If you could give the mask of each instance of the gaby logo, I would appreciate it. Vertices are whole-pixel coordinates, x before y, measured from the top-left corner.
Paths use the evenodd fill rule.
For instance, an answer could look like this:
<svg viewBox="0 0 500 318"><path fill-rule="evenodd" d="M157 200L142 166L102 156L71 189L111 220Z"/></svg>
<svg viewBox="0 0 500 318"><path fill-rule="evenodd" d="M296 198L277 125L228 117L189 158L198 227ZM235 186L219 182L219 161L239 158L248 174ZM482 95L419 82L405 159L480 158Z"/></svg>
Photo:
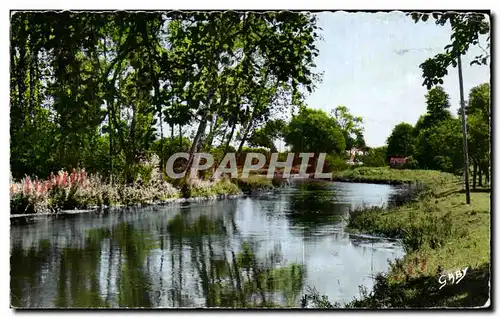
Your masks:
<svg viewBox="0 0 500 318"><path fill-rule="evenodd" d="M219 178L223 174L230 174L231 178L248 178L251 171L256 171L262 168L266 165L266 156L261 153L247 153L245 159L242 171L240 176L238 176L238 170L235 153L227 153L222 160L216 169L214 175L215 178ZM271 154L266 176L271 179L275 176L276 168L284 168L282 176L286 179L290 177L295 155L294 153L288 153L286 162L278 162L278 153ZM193 153L193 160L190 171L190 175L196 176L198 172L212 168L214 163L214 159L212 155L208 153ZM166 172L168 176L173 179L179 179L185 177L186 171L180 172L174 172L174 165L177 160L183 158L188 161L190 157L189 153L176 153L169 157L166 163ZM326 153L320 153L317 159L315 172L313 177L319 179L332 179L332 173L324 173L322 172L326 156ZM310 158L314 157L314 153L301 153L298 155L301 160L299 173L293 176L301 178L306 178L310 175L306 173ZM255 159L258 162L254 163Z"/></svg>

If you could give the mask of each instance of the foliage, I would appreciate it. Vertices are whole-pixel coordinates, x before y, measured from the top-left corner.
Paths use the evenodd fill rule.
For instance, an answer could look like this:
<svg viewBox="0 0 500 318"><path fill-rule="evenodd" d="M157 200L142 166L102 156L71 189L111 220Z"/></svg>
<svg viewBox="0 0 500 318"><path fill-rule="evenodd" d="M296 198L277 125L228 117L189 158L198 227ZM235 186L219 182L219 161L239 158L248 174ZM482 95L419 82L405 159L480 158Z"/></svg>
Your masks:
<svg viewBox="0 0 500 318"><path fill-rule="evenodd" d="M403 123L396 125L391 134L387 140L387 156L401 156L406 157L413 154L414 141L413 132L413 128L410 124Z"/></svg>
<svg viewBox="0 0 500 318"><path fill-rule="evenodd" d="M286 143L292 146L292 152L308 152L319 153L321 152L343 154L345 149L345 140L342 132L335 119L329 116L325 111L303 108L299 114L292 119L288 127L285 139Z"/></svg>
<svg viewBox="0 0 500 318"><path fill-rule="evenodd" d="M460 121L452 117L448 109L450 108L449 97L442 87L438 86L429 90L426 95L427 113L421 116L414 127L406 123L401 123L395 127L387 141L387 156L403 156L408 157L409 161L405 164L405 168L416 169L434 169L447 172L458 173L462 171L463 156L462 143L462 135Z"/></svg>
<svg viewBox="0 0 500 318"><path fill-rule="evenodd" d="M182 192L184 197L211 197L219 195L233 195L240 194L241 192L240 188L235 184L226 179L215 181L211 181L196 179L188 179L186 184L182 188Z"/></svg>
<svg viewBox="0 0 500 318"><path fill-rule="evenodd" d="M478 13L435 12L431 14L411 13L412 17L416 24L419 20L427 21L431 15L435 20L436 25L450 25L452 33L450 37L451 43L444 48L445 52L428 59L419 66L423 72L424 81L422 85L427 86L428 89L437 84L443 84L443 77L448 74L447 70L450 65L457 67L457 58L467 52L470 46L479 46L485 53L477 56L471 61L471 64L486 65L490 57L490 53L481 47L480 41L485 35L487 44L486 49L490 50L490 25L488 17L484 14Z"/></svg>
<svg viewBox="0 0 500 318"><path fill-rule="evenodd" d="M419 163L418 162L413 156L409 156L408 158L407 156L407 162L403 167L406 169L417 169L419 167Z"/></svg>
<svg viewBox="0 0 500 318"><path fill-rule="evenodd" d="M254 130L254 131L248 140L249 145L253 147L262 147L269 148L272 153L278 151L274 143L276 139L283 138L285 134L286 124L282 119L268 121L263 128Z"/></svg>
<svg viewBox="0 0 500 318"><path fill-rule="evenodd" d="M423 129L431 127L436 125L445 120L451 119L451 115L448 109L450 108L449 97L448 95L440 85L429 90L426 95L427 114L424 118Z"/></svg>
<svg viewBox="0 0 500 318"><path fill-rule="evenodd" d="M354 147L358 148L362 148L366 147L363 135L363 126L362 128L363 121L361 117L357 117L352 115L349 111L347 107L343 105L338 105L331 113L337 122L343 133L346 144L346 150L350 150Z"/></svg>
<svg viewBox="0 0 500 318"><path fill-rule="evenodd" d="M441 185L433 184L433 193L442 193L435 197L425 196L420 200L403 206L383 211L367 210L354 213L349 221L349 228L353 230L392 237L401 237L407 253L404 258L393 264L388 274L377 278L373 292L347 305L349 307L387 308L408 307L483 306L489 297L488 292L489 254L490 198L488 193L472 193L471 205L465 204L459 190L460 185L446 182ZM468 266L467 276L457 285L451 285L439 290L437 280L444 271L454 271ZM433 297L423 297L423 295L433 295Z"/></svg>
<svg viewBox="0 0 500 318"><path fill-rule="evenodd" d="M19 183L13 182L10 187L11 197L11 214L26 213L46 213L50 211L70 210L77 208L87 208L95 206L123 204L127 205L143 203L149 203L178 196L178 190L162 179L155 167L150 174L148 183L113 186L105 181L98 175L87 176L84 170L78 171L74 170L70 175L65 171L61 171L56 175L52 174L48 180L40 181L36 178L32 181L28 176Z"/></svg>
<svg viewBox="0 0 500 318"><path fill-rule="evenodd" d="M461 125L459 119L451 119L443 122L438 125L428 129L422 130L416 140L415 151L415 158L418 162L421 168L441 170L444 171L458 173L463 166L462 136Z"/></svg>
<svg viewBox="0 0 500 318"><path fill-rule="evenodd" d="M469 155L475 168L473 178L473 187L476 187L476 174L479 167L480 178L479 183L482 186L481 173L485 174L487 183L489 180L489 167L491 164L490 146L491 140L491 123L490 96L489 84L485 83L471 89L469 96L469 101L466 110L467 115Z"/></svg>
<svg viewBox="0 0 500 318"><path fill-rule="evenodd" d="M272 179L267 178L266 176L255 175L251 175L247 178L237 178L236 182L238 186L243 192L247 193L251 193L256 191L269 190L274 188L273 184Z"/></svg>
<svg viewBox="0 0 500 318"><path fill-rule="evenodd" d="M346 162L346 161L343 157L336 154L327 154L325 160L325 167L322 172L326 172L341 171L349 168L349 166Z"/></svg>
<svg viewBox="0 0 500 318"><path fill-rule="evenodd" d="M89 172L129 183L148 172L141 171L140 162L152 152L159 154L162 167L172 151L185 150L191 153L207 148L212 148L217 140L227 150L239 131L239 151L256 128L285 111L286 107L303 105L304 91L311 92L320 78L313 72L314 60L318 54L316 46L317 32L316 17L311 13L281 12L249 13L228 11L220 12L16 12L11 19L10 75L11 101L11 166L13 175L18 179L25 175L47 175L51 172L85 166ZM164 127L170 127L170 143L165 135ZM186 131L188 127L196 128L192 136Z"/></svg>
<svg viewBox="0 0 500 318"><path fill-rule="evenodd" d="M384 146L380 147L376 147L366 150L364 155L360 157L360 161L363 162L363 165L369 167L382 167L387 165L387 146Z"/></svg>

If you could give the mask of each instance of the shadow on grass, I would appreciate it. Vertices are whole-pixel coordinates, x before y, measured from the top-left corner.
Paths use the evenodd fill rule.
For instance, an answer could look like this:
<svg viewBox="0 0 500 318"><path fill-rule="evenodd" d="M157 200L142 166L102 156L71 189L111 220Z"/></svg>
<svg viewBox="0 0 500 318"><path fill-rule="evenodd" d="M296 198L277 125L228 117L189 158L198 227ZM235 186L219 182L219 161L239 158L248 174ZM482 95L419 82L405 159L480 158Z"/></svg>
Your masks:
<svg viewBox="0 0 500 318"><path fill-rule="evenodd" d="M388 278L381 276L377 277L373 292L359 300L355 300L347 305L347 307L354 308L412 308L453 307L477 307L484 306L490 297L490 289L489 285L490 273L489 263L487 263L476 269L469 270L464 278L457 284L447 284L443 288L439 289L441 285L438 280L440 275L428 276L421 276L412 278L408 278L404 281L388 284Z"/></svg>
<svg viewBox="0 0 500 318"><path fill-rule="evenodd" d="M470 192L473 193L489 193L491 192L491 188L477 188L475 189L470 189ZM466 190L462 189L457 192L461 193L465 193L465 191Z"/></svg>

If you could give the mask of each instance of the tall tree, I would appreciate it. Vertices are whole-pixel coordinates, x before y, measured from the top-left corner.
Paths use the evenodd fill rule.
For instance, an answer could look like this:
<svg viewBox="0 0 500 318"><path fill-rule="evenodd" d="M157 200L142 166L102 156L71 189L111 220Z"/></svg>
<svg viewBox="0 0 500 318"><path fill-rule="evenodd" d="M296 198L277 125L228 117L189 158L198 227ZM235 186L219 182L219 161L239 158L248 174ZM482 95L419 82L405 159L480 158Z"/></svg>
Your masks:
<svg viewBox="0 0 500 318"><path fill-rule="evenodd" d="M442 121L446 120L451 119L451 114L448 109L450 109L449 96L441 86L437 86L429 90L426 95L427 112L424 118L423 127L421 128L429 128L440 123Z"/></svg>
<svg viewBox="0 0 500 318"><path fill-rule="evenodd" d="M387 140L387 156L402 156L406 157L412 155L414 150L414 141L413 126L407 123L401 123L396 125Z"/></svg>
<svg viewBox="0 0 500 318"><path fill-rule="evenodd" d="M365 146L363 134L363 129L362 125L363 121L361 117L355 116L350 113L348 108L343 105L339 105L332 111L332 115L336 120L343 132L346 143L346 149L349 150L354 147L360 148Z"/></svg>
<svg viewBox="0 0 500 318"><path fill-rule="evenodd" d="M421 168L440 170L453 173L457 173L463 170L463 160L461 130L461 125L459 119L450 119L441 122L437 125L421 131L415 142L415 156Z"/></svg>
<svg viewBox="0 0 500 318"><path fill-rule="evenodd" d="M490 116L490 92L488 83L484 83L471 89L469 96L468 104L466 111L468 120L469 150L469 154L473 163L473 188L476 188L476 179L478 170L479 168L479 185L482 186L482 174L484 173L487 183L489 183L490 149L491 121Z"/></svg>
<svg viewBox="0 0 500 318"><path fill-rule="evenodd" d="M423 69L424 84L429 89L435 85L444 83L442 79L447 73L447 68L451 65L454 67L458 66L458 79L460 90L460 97L461 107L463 110L465 106L464 95L461 58L468 50L471 45L480 47L484 53L476 57L470 64L487 64L490 56L489 52L482 48L480 44L480 38L482 35L486 36L487 49L490 49L490 37L489 33L490 27L487 16L483 14L477 13L461 14L453 12L446 13L433 13L432 15L438 25L444 25L448 23L451 25L452 33L450 38L452 42L445 47L445 52L438 54L432 58L428 59L419 66ZM469 174L469 170L467 129L465 113L462 111L462 134L464 173L464 178L466 199L466 203L470 205ZM423 14L413 13L412 17L416 23L421 19L425 21L429 18L429 14Z"/></svg>
<svg viewBox="0 0 500 318"><path fill-rule="evenodd" d="M345 150L345 141L342 130L338 125L336 120L323 111L306 108L301 110L299 114L292 119L287 129L285 140L287 144L292 146L292 152L332 153L343 154Z"/></svg>
<svg viewBox="0 0 500 318"><path fill-rule="evenodd" d="M451 35L450 37L451 43L445 47L445 52L428 59L419 66L423 72L424 84L429 89L436 85L444 83L442 79L448 72L448 66L457 67L457 57L466 53L471 46L477 46L481 48L484 53L475 57L470 64L487 65L490 58L490 34L489 36L490 29L489 16L479 13L435 12L431 14L411 13L412 18L416 23L420 21L426 22L430 17L434 18L436 25L442 26L447 25L451 25ZM480 43L483 37L486 43L486 49L483 49Z"/></svg>

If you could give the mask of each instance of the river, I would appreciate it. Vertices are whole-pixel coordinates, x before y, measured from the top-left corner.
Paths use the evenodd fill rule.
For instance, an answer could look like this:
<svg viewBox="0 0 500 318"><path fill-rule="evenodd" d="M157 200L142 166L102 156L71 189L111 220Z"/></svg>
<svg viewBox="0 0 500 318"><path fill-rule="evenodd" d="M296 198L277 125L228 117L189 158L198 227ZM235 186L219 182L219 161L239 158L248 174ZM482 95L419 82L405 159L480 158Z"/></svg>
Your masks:
<svg viewBox="0 0 500 318"><path fill-rule="evenodd" d="M11 306L24 308L153 307L244 307L273 306L300 307L301 297L311 288L324 295L332 302L345 303L360 295L359 286L372 290L374 274L388 271L389 262L405 254L398 241L346 233L345 227L350 207L382 205L401 202L408 194L408 187L376 184L330 182L306 183L298 182L287 188L259 195L218 201L190 203L84 214L40 219L24 224L11 226Z"/></svg>

